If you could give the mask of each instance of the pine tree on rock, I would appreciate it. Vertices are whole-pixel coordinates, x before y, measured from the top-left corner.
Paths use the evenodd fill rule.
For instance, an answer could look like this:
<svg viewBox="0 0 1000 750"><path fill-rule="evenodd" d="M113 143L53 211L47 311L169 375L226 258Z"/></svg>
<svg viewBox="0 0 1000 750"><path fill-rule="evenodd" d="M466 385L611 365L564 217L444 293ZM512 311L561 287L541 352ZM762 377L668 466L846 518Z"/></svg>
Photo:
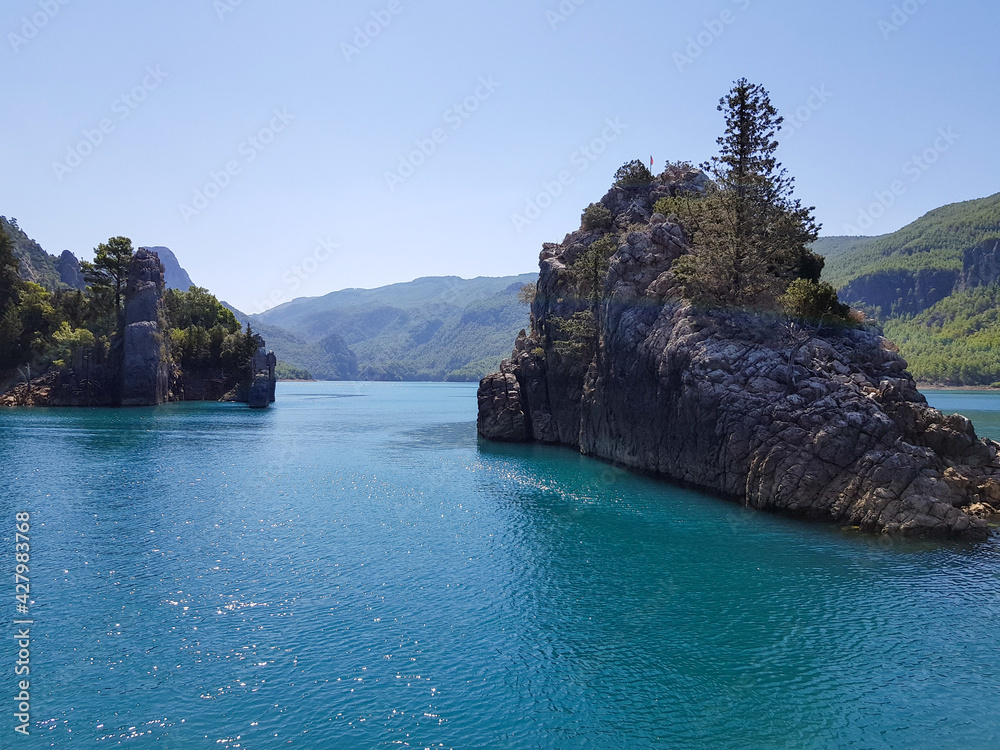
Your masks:
<svg viewBox="0 0 1000 750"><path fill-rule="evenodd" d="M799 277L817 281L824 261L807 248L818 236L819 229L809 208L792 198L794 180L776 160L777 136L783 121L770 101L766 89L741 78L720 102L718 109L725 114L726 133L717 140L721 153L700 167L712 177L717 189L695 203L696 228L691 239L691 252L676 261L674 272L685 297L702 304L762 309L775 308L789 282Z"/></svg>
<svg viewBox="0 0 1000 750"><path fill-rule="evenodd" d="M134 253L132 242L128 237L111 237L107 243L100 243L95 250L95 257L93 263L84 261L80 264L85 278L95 299L105 307L113 307L113 318L116 330L120 333L124 323L124 295L128 280L129 269Z"/></svg>

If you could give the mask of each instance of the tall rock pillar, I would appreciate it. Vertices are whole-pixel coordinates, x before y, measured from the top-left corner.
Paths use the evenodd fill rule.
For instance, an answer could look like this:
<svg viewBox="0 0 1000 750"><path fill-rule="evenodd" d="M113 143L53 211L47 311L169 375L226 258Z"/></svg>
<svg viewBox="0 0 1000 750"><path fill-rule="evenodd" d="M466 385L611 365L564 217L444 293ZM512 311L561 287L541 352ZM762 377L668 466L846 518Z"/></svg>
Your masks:
<svg viewBox="0 0 1000 750"><path fill-rule="evenodd" d="M123 406L149 406L163 404L168 397L169 354L163 298L164 284L164 269L156 254L145 249L138 249L130 265L125 300L125 327L123 341L122 385L121 402Z"/></svg>

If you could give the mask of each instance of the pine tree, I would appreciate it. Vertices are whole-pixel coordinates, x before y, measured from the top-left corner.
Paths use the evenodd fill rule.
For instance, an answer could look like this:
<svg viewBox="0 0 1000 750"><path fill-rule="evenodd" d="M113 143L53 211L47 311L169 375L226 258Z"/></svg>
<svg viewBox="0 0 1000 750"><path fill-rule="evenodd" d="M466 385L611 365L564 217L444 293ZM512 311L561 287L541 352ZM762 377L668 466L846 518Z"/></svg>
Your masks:
<svg viewBox="0 0 1000 750"><path fill-rule="evenodd" d="M720 102L718 109L725 114L726 133L717 140L721 153L700 167L713 178L717 189L698 203L691 253L678 260L674 269L685 296L706 304L758 308L774 307L790 281L797 278L818 280L823 260L807 249L818 236L819 227L813 219L812 208L805 208L792 195L794 180L776 160L777 136L783 121L770 101L766 89L741 78Z"/></svg>
<svg viewBox="0 0 1000 750"><path fill-rule="evenodd" d="M123 321L124 297L128 279L128 272L134 253L131 240L126 237L112 237L105 243L99 244L95 251L94 262L81 262L81 268L96 302L103 300L105 305L110 306L113 297L114 317L120 332Z"/></svg>

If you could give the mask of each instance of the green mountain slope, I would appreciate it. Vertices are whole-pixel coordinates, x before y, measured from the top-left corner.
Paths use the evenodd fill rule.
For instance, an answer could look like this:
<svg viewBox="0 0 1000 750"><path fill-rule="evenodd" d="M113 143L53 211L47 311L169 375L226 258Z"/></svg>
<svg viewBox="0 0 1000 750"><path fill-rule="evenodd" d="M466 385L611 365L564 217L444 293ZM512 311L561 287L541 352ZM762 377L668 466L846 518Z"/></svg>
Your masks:
<svg viewBox="0 0 1000 750"><path fill-rule="evenodd" d="M953 285L962 270L964 252L988 239L1000 237L1000 192L990 197L948 205L931 211L916 221L894 233L872 238L856 238L859 243L850 248L844 241L852 238L829 238L825 241L833 252L828 254L823 279L844 291L843 300L881 309L884 315L917 313L947 296L952 289L942 287L950 277ZM906 289L932 279L934 292L907 297ZM897 289L903 290L894 298ZM822 245L816 251L823 253Z"/></svg>
<svg viewBox="0 0 1000 750"><path fill-rule="evenodd" d="M1000 286L993 285L951 295L922 313L909 318L894 318L887 321L884 328L886 336L896 342L916 378L923 381L951 385L989 385L1000 381Z"/></svg>
<svg viewBox="0 0 1000 750"><path fill-rule="evenodd" d="M36 283L50 291L54 291L62 287L62 282L60 272L57 267L58 258L47 253L19 227L15 219L0 218L0 224L13 244L14 256L19 260L19 274L22 279Z"/></svg>
<svg viewBox="0 0 1000 750"><path fill-rule="evenodd" d="M813 248L827 258L823 279L838 287L841 300L864 309L884 324L886 336L897 342L914 375L922 381L954 385L989 385L1000 380L1000 316L998 312L1000 267L1000 193L990 197L948 205L932 211L895 233L873 238L834 237L821 239Z"/></svg>
<svg viewBox="0 0 1000 750"><path fill-rule="evenodd" d="M484 277L468 280L455 277L430 277L370 290L348 289L318 298L299 299L251 318L252 324L278 326L305 343L315 345L338 335L357 356L359 378L373 380L476 380L496 369L518 331L528 325L528 308L517 300L517 293L524 284L536 281L537 273L508 277ZM301 361L279 354L288 363L309 369L317 377L323 377L306 360L308 353L300 352Z"/></svg>
<svg viewBox="0 0 1000 750"><path fill-rule="evenodd" d="M828 269L833 260L866 247L876 238L859 236L832 236L830 237L821 237L810 247L813 251L823 256L826 260Z"/></svg>
<svg viewBox="0 0 1000 750"><path fill-rule="evenodd" d="M266 324L238 310L227 303L221 303L234 313L240 323L245 326L249 321L255 332L259 333L265 340L269 349L274 351L280 363L287 367L304 369L314 378L321 380L356 380L358 376L357 357L348 347L341 337L334 334L317 341L311 342L281 327Z"/></svg>

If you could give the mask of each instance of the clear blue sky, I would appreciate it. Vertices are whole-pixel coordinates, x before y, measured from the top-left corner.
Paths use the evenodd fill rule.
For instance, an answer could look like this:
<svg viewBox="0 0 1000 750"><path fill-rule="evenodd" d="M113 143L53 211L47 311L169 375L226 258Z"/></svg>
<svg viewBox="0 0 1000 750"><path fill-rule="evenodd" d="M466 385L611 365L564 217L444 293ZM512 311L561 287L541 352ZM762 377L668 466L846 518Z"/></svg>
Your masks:
<svg viewBox="0 0 1000 750"><path fill-rule="evenodd" d="M581 209L604 194L617 167L631 158L700 161L712 155L722 124L716 101L741 75L765 85L782 115L808 114L782 137L781 159L797 180L797 196L815 208L827 234L890 232L942 204L989 195L1000 190L996 40L1000 10L996 2L733 0L691 3L672 0L343 1L297 0L174 0L168 3L67 0L6 0L0 10L0 56L5 104L0 125L0 212L13 218L50 253L70 250L85 259L107 237L127 234L138 245L169 245L196 281L249 313L278 301L350 287L372 287L428 275L505 275L535 270L540 246L577 228ZM555 197L527 223L513 221L547 185ZM431 155L409 159L420 141ZM366 25L377 35L357 38Z"/></svg>

